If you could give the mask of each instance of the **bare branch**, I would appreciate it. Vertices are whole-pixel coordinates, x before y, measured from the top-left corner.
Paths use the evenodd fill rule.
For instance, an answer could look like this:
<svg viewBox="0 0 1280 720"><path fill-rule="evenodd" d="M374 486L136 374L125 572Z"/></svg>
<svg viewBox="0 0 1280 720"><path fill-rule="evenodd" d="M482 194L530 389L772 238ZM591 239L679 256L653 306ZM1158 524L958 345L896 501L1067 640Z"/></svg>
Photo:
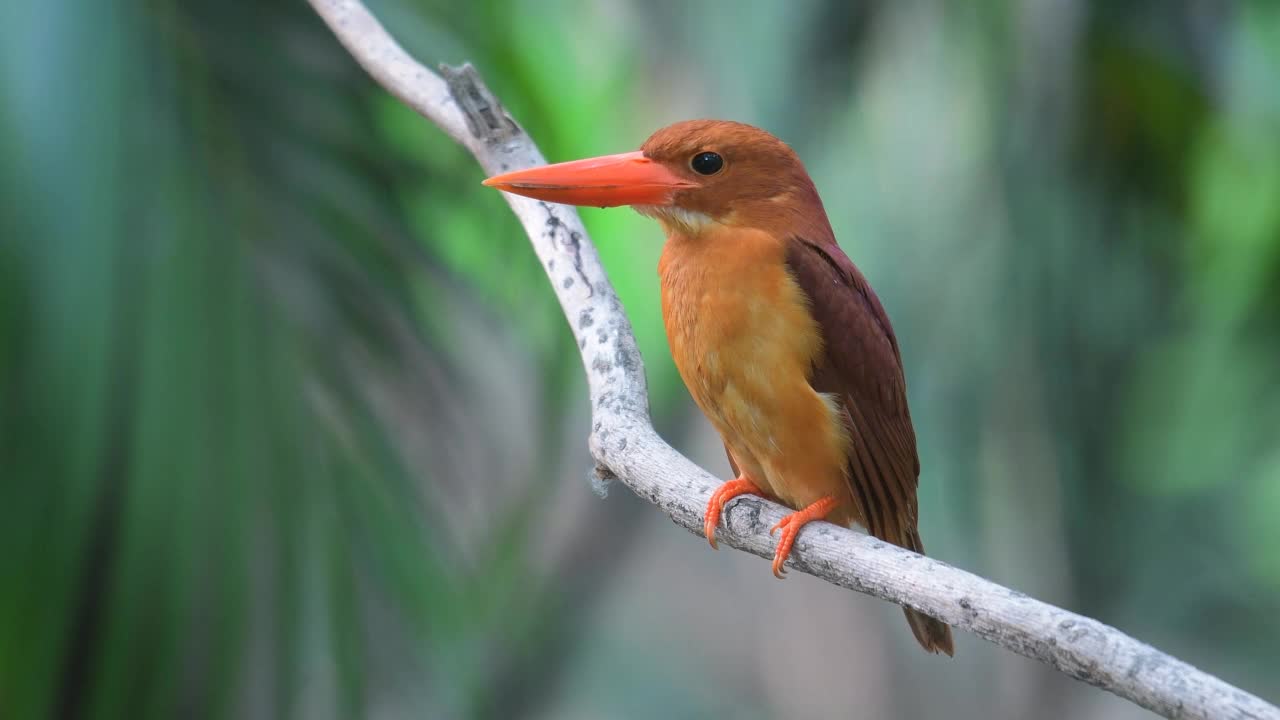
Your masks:
<svg viewBox="0 0 1280 720"><path fill-rule="evenodd" d="M938 561L827 523L811 523L802 531L788 564L837 585L919 610L1022 655L1039 660L1079 680L1098 686L1169 718L1280 720L1280 709L1095 620L1052 606ZM628 320L574 208L506 194L505 198L521 221L554 288L577 341L588 378L593 424L588 443L602 473L611 474L640 496L659 506L677 524L701 536L703 512L718 480L663 442L651 426L643 367ZM544 164L544 159L530 138L513 121L470 66L442 67L443 79L408 56L358 0L308 0L352 55L379 83L470 150L487 174ZM730 503L719 542L765 558L772 558L775 543L768 530L786 511L777 505L748 495Z"/></svg>

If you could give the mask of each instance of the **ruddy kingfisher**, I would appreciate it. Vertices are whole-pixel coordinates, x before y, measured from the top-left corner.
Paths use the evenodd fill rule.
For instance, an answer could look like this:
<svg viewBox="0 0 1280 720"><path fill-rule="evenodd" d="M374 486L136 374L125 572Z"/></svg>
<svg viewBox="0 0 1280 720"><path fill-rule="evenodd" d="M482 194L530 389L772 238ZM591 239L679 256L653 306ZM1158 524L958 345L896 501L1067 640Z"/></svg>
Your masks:
<svg viewBox="0 0 1280 720"><path fill-rule="evenodd" d="M712 546L722 510L731 498L749 493L774 499L794 510L772 529L782 532L771 567L778 578L803 524L820 519L847 526L859 524L876 537L922 554L916 498L919 464L899 346L886 312L864 277L837 243L818 192L796 153L784 142L760 129L734 121L699 120L676 123L654 133L638 151L551 165L499 175L483 181L486 186L550 202L605 207L629 205L660 222L667 238L659 264L663 318L674 362L693 399L723 439L735 478L718 487L705 512L705 533ZM914 636L927 651L954 654L949 626L908 608L905 613Z"/></svg>

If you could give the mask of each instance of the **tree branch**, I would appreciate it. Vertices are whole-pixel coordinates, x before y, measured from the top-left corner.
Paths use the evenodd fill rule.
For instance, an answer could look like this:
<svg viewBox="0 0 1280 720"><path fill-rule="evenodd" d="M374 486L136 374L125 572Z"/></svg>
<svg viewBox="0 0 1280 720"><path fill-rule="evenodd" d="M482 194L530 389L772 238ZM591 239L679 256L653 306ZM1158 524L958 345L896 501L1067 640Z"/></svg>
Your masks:
<svg viewBox="0 0 1280 720"><path fill-rule="evenodd" d="M1280 720L1280 709L1097 621L1039 601L946 564L828 523L811 523L801 533L788 564L834 584L919 610L1024 656L1030 657L1170 718ZM659 506L677 524L701 536L703 512L718 480L663 442L651 425L643 367L630 324L574 208L503 194L524 227L556 293L579 346L587 374L593 421L589 444L600 474L619 479L638 495ZM441 68L443 79L409 57L358 0L308 0L355 59L381 85L465 146L489 175L546 163L544 157L469 66ZM770 559L775 543L767 530L787 512L775 503L744 496L729 504L719 542Z"/></svg>

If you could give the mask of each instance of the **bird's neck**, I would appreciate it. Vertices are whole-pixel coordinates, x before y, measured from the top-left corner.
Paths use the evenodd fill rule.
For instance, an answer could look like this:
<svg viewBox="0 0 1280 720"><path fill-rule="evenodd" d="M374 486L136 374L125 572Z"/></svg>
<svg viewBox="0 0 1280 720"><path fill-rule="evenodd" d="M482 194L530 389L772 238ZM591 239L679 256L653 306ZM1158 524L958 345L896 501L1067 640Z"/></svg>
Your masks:
<svg viewBox="0 0 1280 720"><path fill-rule="evenodd" d="M792 194L778 196L777 201L763 201L744 208L739 208L722 217L715 217L699 211L673 206L635 206L636 211L659 221L669 241L690 242L703 242L715 239L732 240L735 235L752 232L763 232L779 240L798 238L820 245L835 244L834 234L820 199L813 193L805 196L802 203Z"/></svg>
<svg viewBox="0 0 1280 720"><path fill-rule="evenodd" d="M659 264L659 270L665 302L681 302L680 297L696 298L707 293L725 293L734 291L759 272L772 272L774 266L781 269L785 262L785 238L756 229L713 223L690 233L679 226L667 227L667 238Z"/></svg>
<svg viewBox="0 0 1280 720"><path fill-rule="evenodd" d="M658 220L668 238L678 234L687 237L697 237L721 224L710 216L704 213L674 206L635 206L635 210L641 214Z"/></svg>

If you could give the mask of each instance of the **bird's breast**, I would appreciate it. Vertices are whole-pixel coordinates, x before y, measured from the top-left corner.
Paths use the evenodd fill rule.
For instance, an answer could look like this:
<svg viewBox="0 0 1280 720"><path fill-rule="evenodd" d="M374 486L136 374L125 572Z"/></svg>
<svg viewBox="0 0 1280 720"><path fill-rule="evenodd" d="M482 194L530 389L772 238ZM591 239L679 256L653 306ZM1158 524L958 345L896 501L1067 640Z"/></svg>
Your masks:
<svg viewBox="0 0 1280 720"><path fill-rule="evenodd" d="M811 363L822 342L803 295L786 268L784 243L762 233L722 231L719 237L708 233L692 239L677 236L668 240L660 266L664 320L677 364L698 387L690 390L713 392L732 382L761 387L769 386L788 376L807 379Z"/></svg>
<svg viewBox="0 0 1280 720"><path fill-rule="evenodd" d="M820 473L839 482L844 462L844 433L831 399L816 393L808 384L816 356L822 351L822 339L802 291L786 268L785 242L758 231L723 230L719 236L705 233L695 238L669 237L660 265L663 314L673 359L694 400L719 431L740 466L747 465L756 480L785 500L789 494L804 503L802 493L788 492L783 470L811 460L821 465L802 470L807 475Z"/></svg>

